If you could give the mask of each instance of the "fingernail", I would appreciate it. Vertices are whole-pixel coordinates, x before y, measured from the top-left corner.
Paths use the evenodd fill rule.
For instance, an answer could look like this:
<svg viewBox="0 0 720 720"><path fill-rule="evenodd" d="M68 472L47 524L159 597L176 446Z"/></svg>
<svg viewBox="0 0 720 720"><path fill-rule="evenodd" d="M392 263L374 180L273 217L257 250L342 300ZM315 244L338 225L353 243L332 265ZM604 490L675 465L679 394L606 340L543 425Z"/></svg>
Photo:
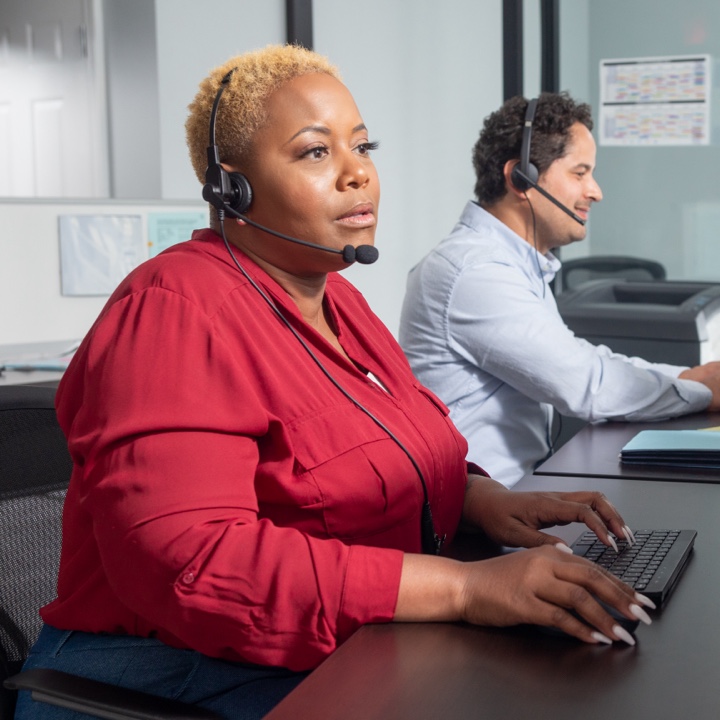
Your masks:
<svg viewBox="0 0 720 720"><path fill-rule="evenodd" d="M646 625L651 625L652 621L646 612L640 606L635 604L631 604L629 608L631 612L635 616Z"/></svg>
<svg viewBox="0 0 720 720"><path fill-rule="evenodd" d="M648 597L640 593L636 592L634 598L640 603L646 607L653 609L657 608L656 604Z"/></svg>
<svg viewBox="0 0 720 720"><path fill-rule="evenodd" d="M629 632L619 625L615 625L613 628L613 632L616 637L632 647L636 644L635 640Z"/></svg>
<svg viewBox="0 0 720 720"><path fill-rule="evenodd" d="M573 552L571 548L567 545L563 543L555 543L555 547L559 550L565 553L573 554Z"/></svg>
<svg viewBox="0 0 720 720"><path fill-rule="evenodd" d="M627 540L628 544L632 546L636 543L636 539L632 531L626 524L623 529L624 530L624 534Z"/></svg>
<svg viewBox="0 0 720 720"><path fill-rule="evenodd" d="M608 535L610 545L614 550L617 554L618 552L618 547L616 543L614 538L612 536Z"/></svg>
<svg viewBox="0 0 720 720"><path fill-rule="evenodd" d="M595 631L591 633L591 636L596 642L606 644L612 644L612 640L600 632Z"/></svg>

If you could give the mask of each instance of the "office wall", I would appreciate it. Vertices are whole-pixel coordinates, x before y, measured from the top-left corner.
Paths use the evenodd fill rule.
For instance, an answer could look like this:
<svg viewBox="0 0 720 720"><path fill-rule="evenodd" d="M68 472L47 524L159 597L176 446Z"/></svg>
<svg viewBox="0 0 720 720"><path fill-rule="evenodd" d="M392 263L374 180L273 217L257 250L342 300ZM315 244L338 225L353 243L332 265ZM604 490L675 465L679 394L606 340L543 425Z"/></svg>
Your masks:
<svg viewBox="0 0 720 720"><path fill-rule="evenodd" d="M155 15L154 3L143 0L102 0L101 10L104 41L108 103L108 131L110 186L110 195L115 198L161 198L159 104Z"/></svg>
<svg viewBox="0 0 720 720"><path fill-rule="evenodd" d="M560 6L560 89L569 92L571 96L577 100L590 103L596 112L597 108L590 96L590 73L588 53L590 31L589 14L590 0L574 0L570 2L563 2ZM564 261L593 254L593 232L594 222L591 220L587 227L587 234L585 240L565 247L558 253Z"/></svg>
<svg viewBox="0 0 720 720"><path fill-rule="evenodd" d="M155 212L204 211L206 206L201 202L128 202L104 201L88 202L58 201L43 203L27 200L0 201L0 345L53 341L63 341L82 338L106 302L107 297L66 297L61 295L60 254L58 231L58 216L80 214L140 215L143 219L144 238L147 242L147 215Z"/></svg>
<svg viewBox="0 0 720 720"><path fill-rule="evenodd" d="M716 138L711 146L685 147L599 147L597 177L604 190L604 200L591 214L593 254L629 254L652 258L663 263L672 278L720 280L720 253L718 247L720 220L720 194L718 190L720 149ZM666 3L660 12L654 0L605 0L590 4L590 31L589 60L592 102L599 101L598 65L601 59L710 53L715 58L720 57L720 4L713 0L687 0L681 3ZM711 111L717 119L720 108L715 101ZM716 88L719 73L714 67Z"/></svg>
<svg viewBox="0 0 720 720"><path fill-rule="evenodd" d="M381 256L376 265L350 268L346 275L362 289L372 306L394 333L397 329L407 270L450 230L474 186L470 152L484 117L502 102L501 0L455 0L439 8L435 0L416 0L412 3L366 0L361 7L349 0L314 0L315 47L339 66L373 135L382 145L375 155L383 189L377 241ZM155 0L159 105L160 178L163 201L196 204L201 189L190 167L184 142L186 108L207 71L235 53L285 40L284 4L282 0L211 0L205 4L188 0ZM118 203L34 204L5 204L0 201L0 251L5 262L0 264L0 344L73 338L87 330L104 300L93 298L64 298L59 295L57 256L57 210L82 213L133 207L134 199ZM133 132L153 131L141 118ZM125 0L105 0L109 7ZM144 94L151 85L142 83Z"/></svg>
<svg viewBox="0 0 720 720"><path fill-rule="evenodd" d="M154 0L156 14L160 121L160 150L162 198L167 199L197 199L200 195L200 188L190 165L185 144L184 124L188 105L194 97L199 84L211 69L234 55L273 43L282 43L285 39L285 0L208 0L201 2L194 0Z"/></svg>
<svg viewBox="0 0 720 720"><path fill-rule="evenodd" d="M590 95L590 66L588 54L588 49L590 41L590 0L574 0L570 2L563 2L560 6L560 89L568 91L575 99L587 102L592 102Z"/></svg>
<svg viewBox="0 0 720 720"><path fill-rule="evenodd" d="M340 67L345 82L352 91L372 137L379 140L381 146L374 154L382 189L376 244L381 254L376 265L350 268L345 275L360 288L373 308L394 334L397 330L407 271L453 227L466 201L471 198L474 185L471 152L484 118L502 102L502 0L457 0L439 5L435 0L416 0L412 3L365 0L361 12L352 0L314 0L316 50L326 54Z"/></svg>

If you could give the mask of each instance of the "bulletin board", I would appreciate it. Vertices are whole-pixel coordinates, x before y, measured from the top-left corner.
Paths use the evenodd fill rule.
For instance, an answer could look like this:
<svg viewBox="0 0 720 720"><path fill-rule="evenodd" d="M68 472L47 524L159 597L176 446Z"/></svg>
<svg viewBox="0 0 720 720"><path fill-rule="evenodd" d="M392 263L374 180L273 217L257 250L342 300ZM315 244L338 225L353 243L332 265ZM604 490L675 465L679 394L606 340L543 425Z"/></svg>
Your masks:
<svg viewBox="0 0 720 720"><path fill-rule="evenodd" d="M608 59L600 61L600 106L599 141L600 145L633 146L681 146L706 145L710 144L711 59L709 55L624 59Z"/></svg>

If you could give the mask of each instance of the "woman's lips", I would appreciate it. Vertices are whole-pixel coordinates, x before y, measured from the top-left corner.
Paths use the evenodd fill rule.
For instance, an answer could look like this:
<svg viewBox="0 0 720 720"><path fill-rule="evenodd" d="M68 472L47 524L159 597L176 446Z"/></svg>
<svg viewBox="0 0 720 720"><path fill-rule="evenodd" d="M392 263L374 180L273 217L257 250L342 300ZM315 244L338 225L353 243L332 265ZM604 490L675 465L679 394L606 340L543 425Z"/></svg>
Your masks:
<svg viewBox="0 0 720 720"><path fill-rule="evenodd" d="M367 227L375 224L375 216L373 210L372 205L368 204L363 204L354 207L348 212L337 218L337 222L354 227Z"/></svg>

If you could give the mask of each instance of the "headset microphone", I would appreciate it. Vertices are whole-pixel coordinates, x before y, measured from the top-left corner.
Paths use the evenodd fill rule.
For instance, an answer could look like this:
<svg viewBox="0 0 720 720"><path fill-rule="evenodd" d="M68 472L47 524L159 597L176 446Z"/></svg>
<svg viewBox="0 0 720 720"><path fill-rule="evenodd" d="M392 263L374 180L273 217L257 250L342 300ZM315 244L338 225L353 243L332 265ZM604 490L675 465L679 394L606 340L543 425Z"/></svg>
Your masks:
<svg viewBox="0 0 720 720"><path fill-rule="evenodd" d="M516 166L513 170L512 174L513 184L520 189L528 189L531 187L535 189L542 195L554 204L560 209L581 225L585 225L586 221L581 218L534 181L526 175ZM522 180L527 186L527 188L519 188L517 182L518 179Z"/></svg>
<svg viewBox="0 0 720 720"><path fill-rule="evenodd" d="M520 154L520 161L513 169L511 175L511 181L518 190L523 191L533 188L582 226L586 225L585 221L538 184L539 173L538 169L530 160L530 155L533 123L538 102L537 97L528 102L524 124Z"/></svg>
<svg viewBox="0 0 720 720"><path fill-rule="evenodd" d="M245 215L252 202L252 188L246 176L237 172L228 173L220 164L219 151L215 139L216 116L221 96L236 69L232 69L223 78L215 98L211 114L209 144L207 151L208 163L201 197L218 210L221 223L225 213L258 229L281 239L315 249L341 255L346 263L372 264L379 258L379 252L373 245L361 245L356 248L348 244L342 249L331 248L289 236L266 227L250 219Z"/></svg>
<svg viewBox="0 0 720 720"><path fill-rule="evenodd" d="M342 249L330 248L284 234L266 227L252 220L245 215L235 211L231 205L224 203L220 207L214 205L220 212L224 211L229 215L245 222L255 228L279 238L315 249L342 255L344 261L349 264L356 262L363 264L372 264L379 258L379 251L372 245L361 245L357 247L348 244ZM205 191L202 192L206 200Z"/></svg>

